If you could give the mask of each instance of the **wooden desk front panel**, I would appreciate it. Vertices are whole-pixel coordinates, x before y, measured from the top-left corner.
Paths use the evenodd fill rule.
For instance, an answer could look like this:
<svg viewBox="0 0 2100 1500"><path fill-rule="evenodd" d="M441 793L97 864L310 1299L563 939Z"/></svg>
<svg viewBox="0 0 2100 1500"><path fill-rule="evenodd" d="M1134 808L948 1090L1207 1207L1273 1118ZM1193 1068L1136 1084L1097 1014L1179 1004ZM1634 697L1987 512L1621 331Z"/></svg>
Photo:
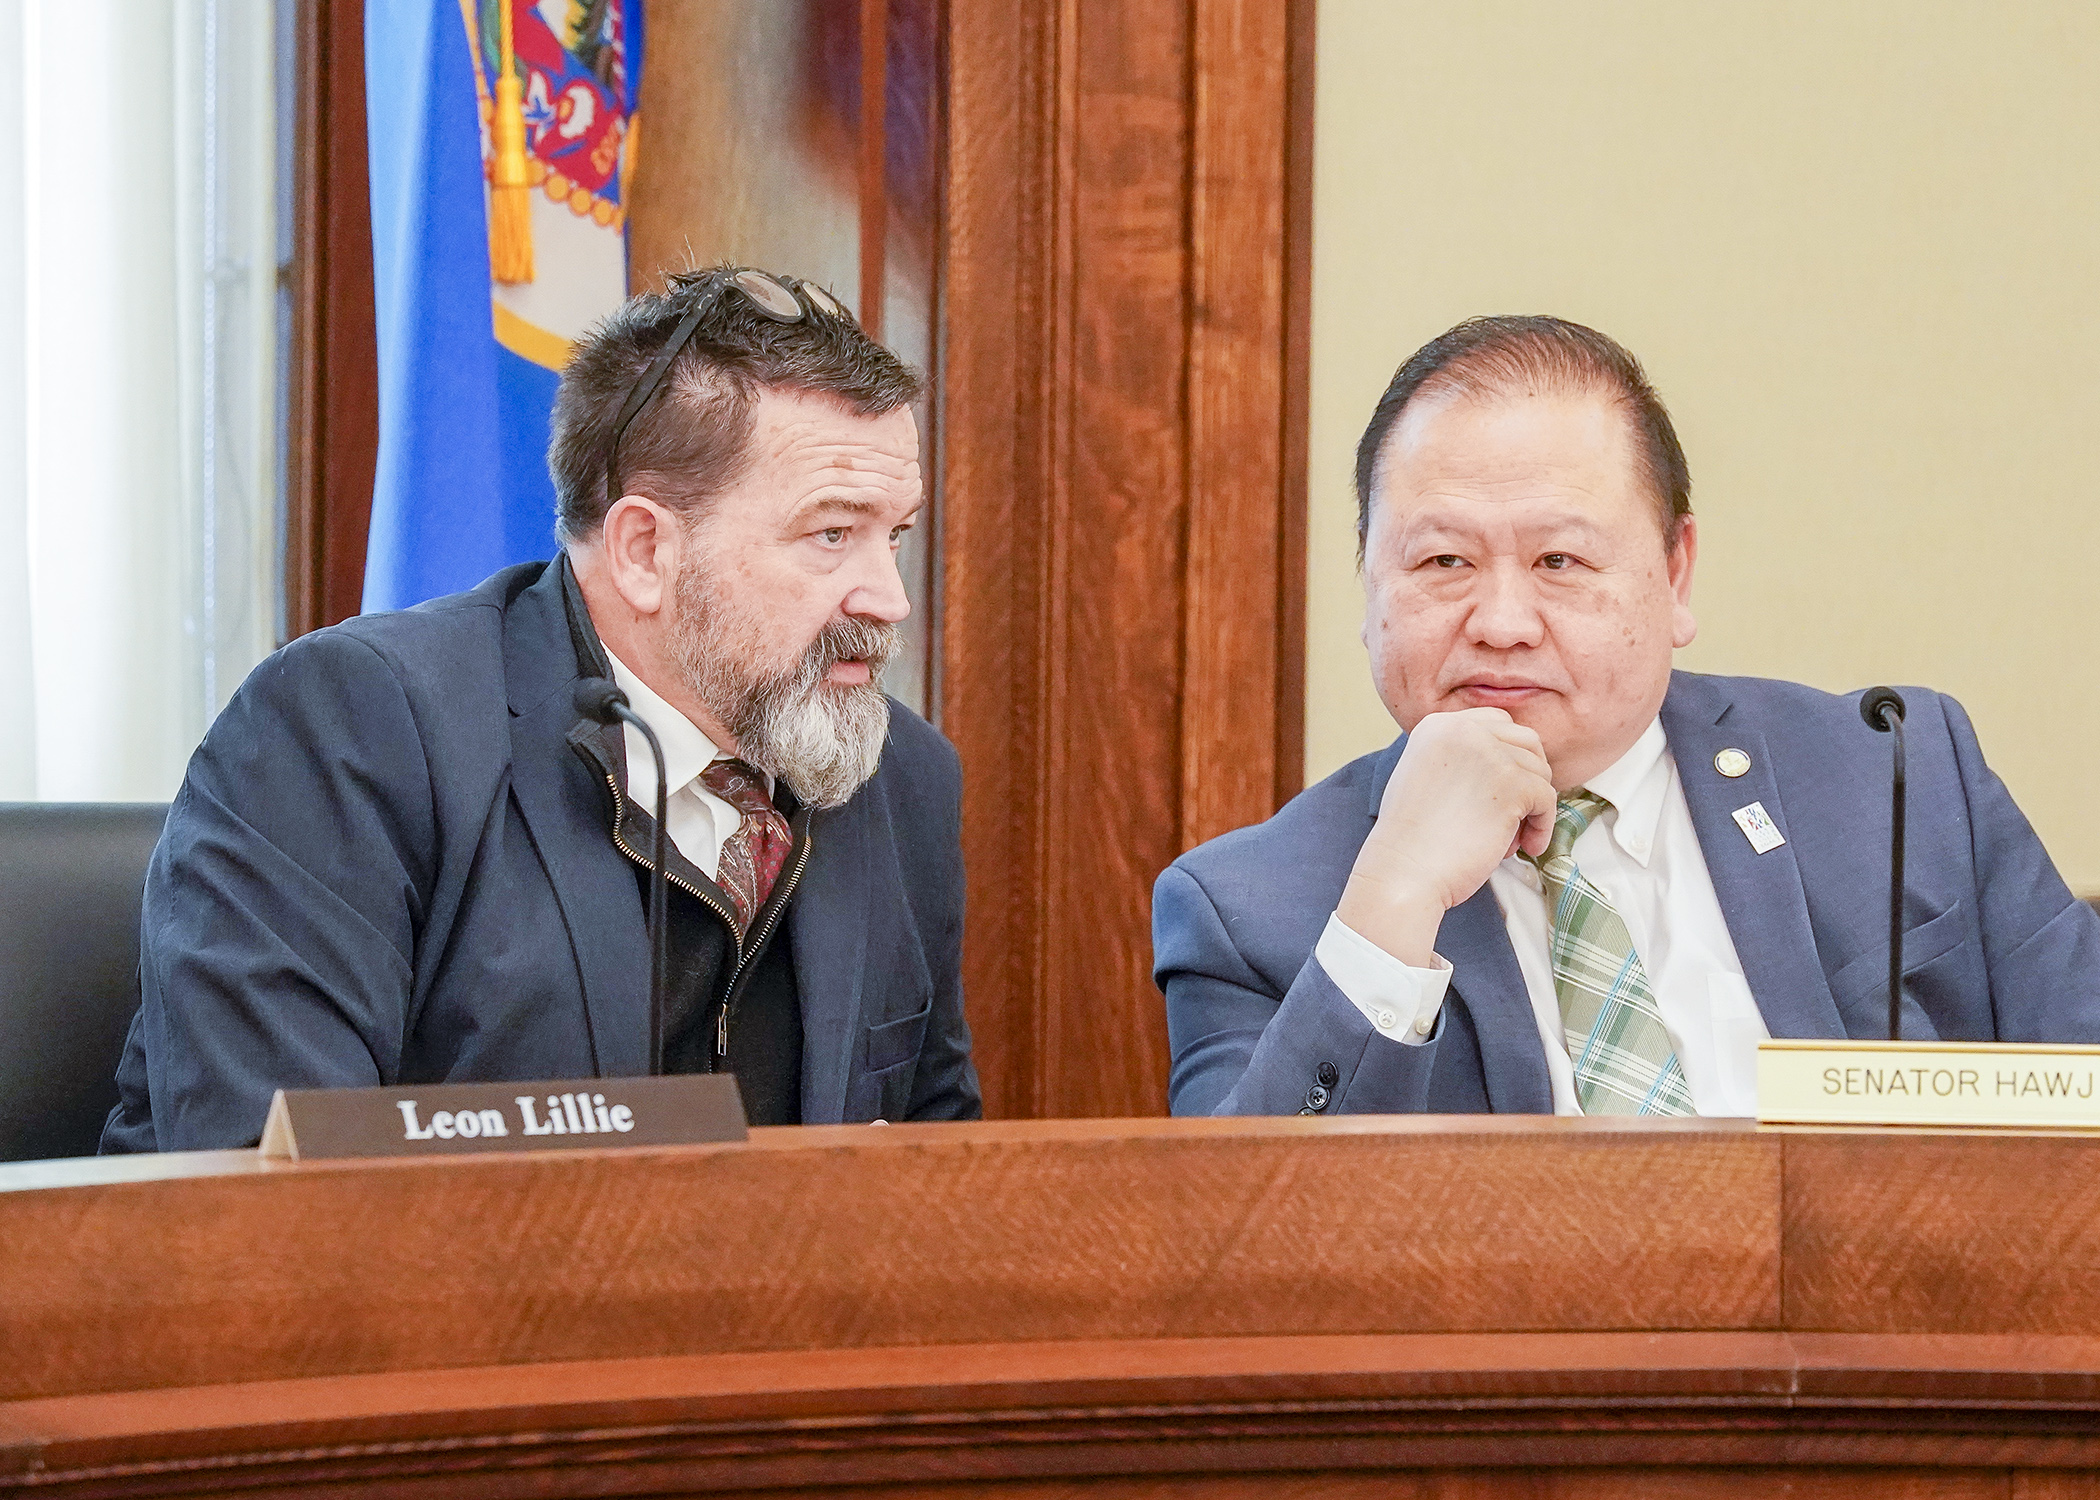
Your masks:
<svg viewBox="0 0 2100 1500"><path fill-rule="evenodd" d="M728 1492L1048 1494L1876 1494L2100 1496L2081 1472L2100 1464L2100 1182L2088 1164L2100 1141L2058 1137L1756 1131L1730 1122L1290 1120L1025 1123L759 1132L750 1147L285 1167L244 1154L0 1170L0 1485L68 1495L337 1492L461 1496Z"/></svg>
<svg viewBox="0 0 2100 1500"><path fill-rule="evenodd" d="M2100 1141L2085 1135L1956 1134L1804 1131L1785 1135L1786 1320L1789 1327L1861 1333L2011 1332L2100 1334Z"/></svg>
<svg viewBox="0 0 2100 1500"><path fill-rule="evenodd" d="M1455 1331L1770 1328L1779 1325L1779 1143L1744 1129L1549 1129L1507 1123L1342 1128L1297 1119L1248 1122L1059 1122L757 1131L751 1146L308 1166L1 1194L0 1399L361 1372L767 1350L1060 1340Z"/></svg>

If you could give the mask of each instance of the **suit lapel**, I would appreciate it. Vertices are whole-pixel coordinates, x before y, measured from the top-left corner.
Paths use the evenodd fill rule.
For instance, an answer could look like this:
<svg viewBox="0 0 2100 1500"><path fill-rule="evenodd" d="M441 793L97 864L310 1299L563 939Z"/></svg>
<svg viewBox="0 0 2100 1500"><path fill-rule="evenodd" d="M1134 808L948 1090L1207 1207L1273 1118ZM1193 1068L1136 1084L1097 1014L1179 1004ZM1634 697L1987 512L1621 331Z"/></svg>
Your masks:
<svg viewBox="0 0 2100 1500"><path fill-rule="evenodd" d="M1480 1049L1482 1071L1491 1108L1496 1113L1552 1113L1554 1107L1543 1042L1522 973L1508 937L1507 926L1491 887L1485 883L1470 899L1447 912L1438 932L1437 949L1454 967L1452 984L1473 1018Z"/></svg>
<svg viewBox="0 0 2100 1500"><path fill-rule="evenodd" d="M789 932L804 1030L803 1122L812 1125L842 1121L860 1024L869 903L867 804L858 799L841 810L812 818L810 862L789 906Z"/></svg>
<svg viewBox="0 0 2100 1500"><path fill-rule="evenodd" d="M1481 1052L1480 1061L1491 1108L1498 1113L1553 1113L1551 1085L1537 1023L1501 910L1490 886L1485 883L1469 900L1446 912L1436 940L1437 952L1453 965L1452 984L1473 1018ZM1386 786L1406 743L1404 734L1374 764L1367 818L1376 821Z"/></svg>
<svg viewBox="0 0 2100 1500"><path fill-rule="evenodd" d="M594 734L598 729L578 719L570 697L579 674L579 650L563 592L569 585L565 559L559 559L509 610L505 624L506 674L512 717L511 792L554 892L575 956L598 1077L640 1076L648 1072L648 939L634 871L608 835L608 790L571 742L571 733Z"/></svg>
<svg viewBox="0 0 2100 1500"><path fill-rule="evenodd" d="M607 828L606 789L563 735L573 711L559 701L514 723L513 793L559 903L575 955L599 1076L626 1077L648 1074L648 960L647 921L638 894L635 870L612 842Z"/></svg>
<svg viewBox="0 0 2100 1500"><path fill-rule="evenodd" d="M1731 814L1753 802L1761 803L1783 836L1792 836L1764 736L1734 715L1732 702L1713 687L1711 679L1675 672L1661 715L1697 837L1725 920L1754 997L1773 1037L1840 1038L1846 1034L1817 952L1802 877L1791 842L1757 855ZM1715 755L1726 747L1746 752L1752 764L1741 778L1724 778L1714 766Z"/></svg>

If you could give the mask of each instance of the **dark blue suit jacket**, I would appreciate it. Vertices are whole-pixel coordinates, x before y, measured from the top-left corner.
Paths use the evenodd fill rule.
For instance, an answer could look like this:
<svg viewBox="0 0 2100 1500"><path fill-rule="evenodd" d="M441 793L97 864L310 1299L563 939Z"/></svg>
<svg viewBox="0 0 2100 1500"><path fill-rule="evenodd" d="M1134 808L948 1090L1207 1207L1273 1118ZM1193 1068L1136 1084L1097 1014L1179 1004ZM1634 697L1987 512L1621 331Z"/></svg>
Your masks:
<svg viewBox="0 0 2100 1500"><path fill-rule="evenodd" d="M635 869L610 840L605 783L572 745L580 605L561 565L529 564L501 572L473 591L402 612L367 616L301 638L259 665L214 724L191 764L148 872L142 922L143 1003L119 1070L121 1102L104 1133L104 1151L235 1147L258 1138L274 1088L630 1076L646 1073L649 948ZM813 815L811 860L789 908L787 931L804 1016L803 1118L807 1123L976 1116L981 1108L962 1009L958 758L939 732L893 702L889 741L876 776L842 808Z"/></svg>
<svg viewBox="0 0 2100 1500"><path fill-rule="evenodd" d="M1171 1103L1175 1114L1297 1113L1325 1063L1338 1073L1329 1112L1552 1112L1550 1084L1533 1011L1494 894L1487 886L1445 916L1436 945L1455 970L1436 1034L1419 1048L1382 1038L1311 957L1374 818L1406 737L1305 791L1268 822L1223 836L1183 856L1159 878L1154 896L1155 974L1166 995L1173 1059ZM1842 697L1784 682L1675 673L1661 716L1723 914L1763 1018L1774 1037L1886 1037L1890 741L1859 718L1857 694ZM1909 1039L2100 1042L2100 915L2073 898L2005 787L1984 763L1971 725L1957 702L1925 689L1907 688L1907 845L1904 1034ZM1765 855L1754 853L1730 813L1758 800L1788 841ZM1721 777L1712 760L1726 746L1749 752L1752 769L1738 780Z"/></svg>

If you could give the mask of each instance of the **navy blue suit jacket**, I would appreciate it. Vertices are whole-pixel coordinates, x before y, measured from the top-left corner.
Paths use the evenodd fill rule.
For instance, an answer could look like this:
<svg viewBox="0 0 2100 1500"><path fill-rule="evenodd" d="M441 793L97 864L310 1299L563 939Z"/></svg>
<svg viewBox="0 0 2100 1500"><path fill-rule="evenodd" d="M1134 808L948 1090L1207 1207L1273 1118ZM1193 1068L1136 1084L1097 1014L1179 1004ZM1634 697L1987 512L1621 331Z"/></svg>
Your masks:
<svg viewBox="0 0 2100 1500"><path fill-rule="evenodd" d="M609 837L606 785L570 742L580 654L560 565L528 564L501 572L473 591L401 612L366 616L301 638L259 665L216 721L191 763L148 872L142 921L143 1002L119 1070L121 1102L104 1133L104 1151L233 1147L256 1140L275 1088L634 1076L647 1072L649 944L636 870ZM807 1123L975 1116L981 1109L961 999L960 767L951 745L918 717L895 703L879 772L842 808L813 815L811 858L786 919L804 1026L802 1117Z"/></svg>
<svg viewBox="0 0 2100 1500"><path fill-rule="evenodd" d="M1268 822L1223 836L1183 856L1158 879L1154 903L1155 975L1166 996L1173 1060L1170 1095L1175 1114L1297 1113L1325 1063L1339 1074L1326 1109L1356 1113L1552 1112L1542 1038L1498 906L1489 886L1446 914L1436 945L1455 970L1436 1033L1419 1048L1382 1038L1313 958L1406 738L1303 792ZM1661 717L1722 911L1762 1017L1775 1037L1886 1037L1890 741L1859 718L1857 699L1778 681L1674 674ZM2073 897L2004 786L1984 763L1968 718L1952 698L1906 687L1908 788L1904 1032L1907 1039L2100 1042L2100 915ZM1788 842L1764 855L1755 854L1730 813L1760 801ZM1749 752L1752 769L1738 780L1721 777L1712 760L1726 746Z"/></svg>

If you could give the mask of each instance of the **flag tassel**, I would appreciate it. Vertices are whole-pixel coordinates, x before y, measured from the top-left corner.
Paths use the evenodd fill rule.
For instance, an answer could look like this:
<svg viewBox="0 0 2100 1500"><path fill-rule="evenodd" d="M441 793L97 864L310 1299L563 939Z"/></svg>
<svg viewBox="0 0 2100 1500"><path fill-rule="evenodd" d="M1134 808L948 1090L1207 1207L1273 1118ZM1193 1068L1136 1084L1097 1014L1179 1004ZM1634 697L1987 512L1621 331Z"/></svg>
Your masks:
<svg viewBox="0 0 2100 1500"><path fill-rule="evenodd" d="M535 278L531 226L531 186L527 170L523 86L515 67L511 0L500 0L500 66L495 83L492 128L493 155L490 200L490 258L492 279L505 284L531 283Z"/></svg>

